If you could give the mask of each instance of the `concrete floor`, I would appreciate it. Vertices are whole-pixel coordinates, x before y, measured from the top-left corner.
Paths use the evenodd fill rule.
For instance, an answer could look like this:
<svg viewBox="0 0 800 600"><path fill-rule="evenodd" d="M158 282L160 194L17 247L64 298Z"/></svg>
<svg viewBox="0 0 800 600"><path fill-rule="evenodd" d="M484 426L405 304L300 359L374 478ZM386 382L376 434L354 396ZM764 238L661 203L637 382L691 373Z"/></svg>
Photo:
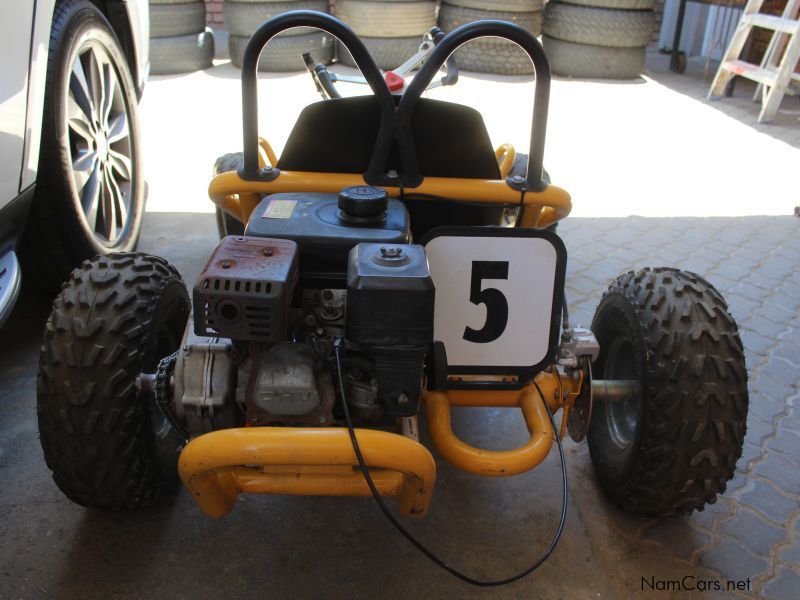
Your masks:
<svg viewBox="0 0 800 600"><path fill-rule="evenodd" d="M573 217L790 215L800 202L796 180L796 167L800 162L800 101L786 96L774 125L756 124L757 105L750 100L752 89L745 81L737 85L735 97L711 103L705 97L710 81L703 74L703 62L691 62L686 75L677 75L667 70L668 56L650 52L646 75L634 81L553 80L544 161L554 183L569 191L574 201ZM214 68L186 75L152 77L141 104L145 167L151 183L150 211L206 212L211 208L205 197L211 164L220 154L242 150L240 71L227 62L219 60ZM519 151L528 152L533 84L531 77L494 76L463 73L456 86L433 89L426 94L432 98L465 103L481 111L494 146L511 142ZM263 74L259 81L259 134L268 139L279 155L302 107L320 99L307 73ZM338 87L344 96L369 93L367 87L343 83ZM336 66L337 72L354 73L352 69Z"/></svg>
<svg viewBox="0 0 800 600"><path fill-rule="evenodd" d="M585 445L566 444L570 478L569 515L562 541L549 561L532 577L492 593L468 587L436 569L391 529L371 500L243 496L233 514L217 522L203 516L184 491L158 507L134 514L104 514L73 506L56 488L42 459L35 420L35 379L39 340L49 304L26 289L2 335L0 370L4 384L0 438L0 598L134 598L393 597L610 598L642 596L642 578L751 579L754 592L770 598L789 598L800 583L800 515L798 382L800 378L800 309L798 221L790 216L764 219L571 219L560 228L571 255L567 283L575 319L586 324L608 280L621 270L646 264L687 266L707 274L731 301L732 312L743 327L752 384L748 444L728 493L713 508L689 517L657 521L628 517L604 500L596 484ZM520 570L540 554L558 523L560 472L555 451L538 470L513 479L491 480L465 475L438 460L439 477L430 516L409 527L450 562L478 577L501 577ZM140 249L171 259L190 285L217 240L203 189L211 159L203 154L236 148L239 128L195 127L195 135L221 135L220 143L157 132L155 119L145 123L149 133L148 162L153 212L146 214ZM516 410L458 410L455 430L467 440L494 449L514 447L526 438L522 420ZM161 110L182 123L179 104L167 96L177 88L154 81L146 97L145 115ZM762 151L795 161L798 146L758 130L743 117L736 122L751 130ZM780 200L765 196L764 212L789 213L797 190L784 184ZM583 162L581 139L596 141L607 134L602 124L594 135L575 129L573 138L557 142L566 154L571 143ZM695 89L670 104L665 95L666 110L706 110ZM575 86L572 100L602 95L605 84ZM239 100L235 80L224 110L237 115ZM622 121L616 137L635 135L636 123ZM659 149L656 139L618 160ZM582 194L609 181L599 178L585 178ZM633 197L624 177L614 182L624 197ZM737 182L731 180L718 194L738 194ZM216 69L184 78L189 91L192 77L215 77ZM565 153L561 155L556 169L568 173ZM660 173L671 166L661 160L651 167ZM191 180L190 189L181 186L175 175ZM205 161L183 168L188 156ZM796 123L773 129L784 136ZM569 82L561 82L563 98L569 97ZM170 154L168 141L186 151ZM551 140L566 134L551 126ZM706 212L723 205L712 198ZM652 181L646 192L663 193ZM177 155L180 169L165 161Z"/></svg>

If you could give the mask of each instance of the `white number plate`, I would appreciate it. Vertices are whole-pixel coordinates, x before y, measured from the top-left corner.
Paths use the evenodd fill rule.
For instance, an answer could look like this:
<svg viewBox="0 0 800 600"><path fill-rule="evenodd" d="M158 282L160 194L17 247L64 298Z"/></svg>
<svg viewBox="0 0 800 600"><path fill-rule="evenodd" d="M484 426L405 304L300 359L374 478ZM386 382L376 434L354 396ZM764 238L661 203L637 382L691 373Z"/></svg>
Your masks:
<svg viewBox="0 0 800 600"><path fill-rule="evenodd" d="M436 289L434 339L444 343L449 365L468 369L487 368L486 373L497 372L505 368L532 369L547 359L554 340L554 321L560 313L565 265L565 249L557 236L536 231L474 228L466 235L440 235L427 242L426 251Z"/></svg>

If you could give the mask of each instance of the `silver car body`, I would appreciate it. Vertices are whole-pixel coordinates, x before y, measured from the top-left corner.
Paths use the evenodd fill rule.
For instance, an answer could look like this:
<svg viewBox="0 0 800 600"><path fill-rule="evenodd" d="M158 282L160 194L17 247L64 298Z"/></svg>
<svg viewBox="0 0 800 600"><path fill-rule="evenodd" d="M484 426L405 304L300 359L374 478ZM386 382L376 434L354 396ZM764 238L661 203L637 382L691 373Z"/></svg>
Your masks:
<svg viewBox="0 0 800 600"><path fill-rule="evenodd" d="M0 158L0 209L14 200L18 195L36 182L51 25L57 0L4 0L3 14L0 20ZM148 50L149 25L147 0L111 0L97 3L106 6L108 10L124 10L127 16L134 61L130 66L139 90L143 88L149 71Z"/></svg>
<svg viewBox="0 0 800 600"><path fill-rule="evenodd" d="M19 292L21 279L19 264L15 251L22 232L37 177L44 110L48 55L54 11L60 0L3 0L0 22L0 327L10 314ZM140 95L149 72L148 48L149 20L147 0L92 0L107 16L127 58L130 69Z"/></svg>

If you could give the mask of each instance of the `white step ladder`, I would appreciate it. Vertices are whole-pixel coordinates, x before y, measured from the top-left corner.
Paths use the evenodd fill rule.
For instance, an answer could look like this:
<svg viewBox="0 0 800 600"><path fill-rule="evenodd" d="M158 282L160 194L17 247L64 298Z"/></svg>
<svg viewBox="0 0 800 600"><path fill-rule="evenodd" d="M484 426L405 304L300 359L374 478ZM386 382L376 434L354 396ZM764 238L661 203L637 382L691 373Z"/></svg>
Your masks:
<svg viewBox="0 0 800 600"><path fill-rule="evenodd" d="M759 13L764 0L749 0L743 11L740 21L722 60L707 97L717 99L722 97L731 78L736 75L748 78L758 83L755 100L761 99L762 106L758 119L759 123L772 121L785 94L792 93L790 86L793 81L800 82L800 74L794 72L800 58L800 21L798 15L800 0L788 0L781 17ZM751 64L739 58L751 31L756 26L774 31L772 37L760 65Z"/></svg>

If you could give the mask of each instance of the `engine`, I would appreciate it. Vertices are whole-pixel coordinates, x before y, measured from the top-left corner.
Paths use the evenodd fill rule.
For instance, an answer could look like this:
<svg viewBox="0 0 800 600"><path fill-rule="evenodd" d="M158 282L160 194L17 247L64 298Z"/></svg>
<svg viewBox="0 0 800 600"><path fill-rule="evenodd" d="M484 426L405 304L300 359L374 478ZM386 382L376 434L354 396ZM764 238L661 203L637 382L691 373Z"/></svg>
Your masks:
<svg viewBox="0 0 800 600"><path fill-rule="evenodd" d="M187 332L175 366L173 402L177 415L193 434L246 424L253 426L281 424L325 426L342 422L336 406L336 376L332 352L336 339L344 338L343 382L352 412L359 420L375 423L418 413L425 355L433 339L434 289L424 248L410 243L408 212L401 202L388 199L382 189L362 186L345 190L339 196L278 194L267 197L254 211L244 236L226 236L212 254L194 286L194 328Z"/></svg>

